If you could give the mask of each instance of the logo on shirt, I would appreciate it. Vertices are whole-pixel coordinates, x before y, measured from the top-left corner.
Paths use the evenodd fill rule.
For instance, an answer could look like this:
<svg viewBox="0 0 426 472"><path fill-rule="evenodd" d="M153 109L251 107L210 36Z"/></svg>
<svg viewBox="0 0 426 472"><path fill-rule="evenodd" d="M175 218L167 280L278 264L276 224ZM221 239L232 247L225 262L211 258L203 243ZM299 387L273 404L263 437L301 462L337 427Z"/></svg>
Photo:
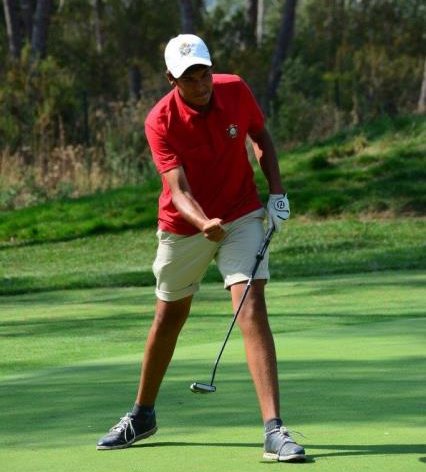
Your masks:
<svg viewBox="0 0 426 472"><path fill-rule="evenodd" d="M187 56L191 53L192 49L192 44L185 42L180 45L179 50L181 56Z"/></svg>
<svg viewBox="0 0 426 472"><path fill-rule="evenodd" d="M238 125L234 124L230 124L226 131L227 131L228 136L232 139L235 139L238 135Z"/></svg>

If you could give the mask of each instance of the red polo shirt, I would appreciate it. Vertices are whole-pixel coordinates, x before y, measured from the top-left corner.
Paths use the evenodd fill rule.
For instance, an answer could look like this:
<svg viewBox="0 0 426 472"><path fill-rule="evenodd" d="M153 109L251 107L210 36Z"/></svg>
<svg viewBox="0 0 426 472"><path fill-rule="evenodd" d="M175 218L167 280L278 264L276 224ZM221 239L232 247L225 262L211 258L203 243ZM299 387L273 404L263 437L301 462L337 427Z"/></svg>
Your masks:
<svg viewBox="0 0 426 472"><path fill-rule="evenodd" d="M208 112L198 112L186 105L181 98L176 87L160 100L149 113L145 122L145 130L156 168L160 174L179 166L183 167L193 195L209 218L220 218L227 222L232 221L262 206L254 183L252 167L248 159L245 142L247 134L256 134L264 128L264 117L250 90L241 78L235 75L213 74L213 86L212 103ZM196 234L199 230L184 219L173 205L171 192L163 176L163 189L159 199L159 228L172 233L187 235Z"/></svg>

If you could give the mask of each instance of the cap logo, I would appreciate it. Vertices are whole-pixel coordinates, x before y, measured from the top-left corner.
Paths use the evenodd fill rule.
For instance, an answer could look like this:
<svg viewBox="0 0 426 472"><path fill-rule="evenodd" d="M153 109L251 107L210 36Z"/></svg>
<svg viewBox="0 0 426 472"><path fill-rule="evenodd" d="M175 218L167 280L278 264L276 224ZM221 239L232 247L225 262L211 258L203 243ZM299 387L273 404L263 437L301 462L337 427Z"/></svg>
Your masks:
<svg viewBox="0 0 426 472"><path fill-rule="evenodd" d="M227 131L228 136L232 139L235 139L238 135L238 126L235 124L230 124L226 131Z"/></svg>
<svg viewBox="0 0 426 472"><path fill-rule="evenodd" d="M180 45L179 50L181 56L187 56L191 54L192 50L192 44L185 42Z"/></svg>

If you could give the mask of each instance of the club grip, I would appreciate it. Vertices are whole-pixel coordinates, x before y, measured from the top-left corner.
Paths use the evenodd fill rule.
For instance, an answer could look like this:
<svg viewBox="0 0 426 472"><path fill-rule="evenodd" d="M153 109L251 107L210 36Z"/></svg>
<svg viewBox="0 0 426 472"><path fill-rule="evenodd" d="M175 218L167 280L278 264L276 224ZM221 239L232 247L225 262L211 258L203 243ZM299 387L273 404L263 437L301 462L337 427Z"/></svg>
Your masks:
<svg viewBox="0 0 426 472"><path fill-rule="evenodd" d="M269 228L266 234L262 244L258 252L256 257L258 260L262 260L268 247L271 240L273 234L275 230L274 227L270 227L272 228Z"/></svg>

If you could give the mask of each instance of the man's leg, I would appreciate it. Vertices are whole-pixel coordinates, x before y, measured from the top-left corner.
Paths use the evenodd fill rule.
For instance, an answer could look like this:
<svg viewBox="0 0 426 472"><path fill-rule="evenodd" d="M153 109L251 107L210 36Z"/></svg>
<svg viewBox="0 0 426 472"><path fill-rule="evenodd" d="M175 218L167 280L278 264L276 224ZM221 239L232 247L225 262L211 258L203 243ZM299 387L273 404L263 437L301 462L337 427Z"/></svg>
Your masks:
<svg viewBox="0 0 426 472"><path fill-rule="evenodd" d="M237 322L242 332L248 365L255 387L264 423L271 418L280 418L279 392L277 366L275 347L268 320L264 292L265 280L254 280L238 317ZM235 312L240 302L241 297L246 287L246 283L239 283L231 286L233 308Z"/></svg>
<svg viewBox="0 0 426 472"><path fill-rule="evenodd" d="M153 406L159 390L162 381L172 357L179 334L189 314L192 300L192 295L183 299L171 302L167 302L160 300L157 301L156 314L153 322L146 342L138 392L135 404Z"/></svg>
<svg viewBox="0 0 426 472"><path fill-rule="evenodd" d="M127 448L136 441L149 437L157 431L154 407L155 402L160 386L173 354L179 333L188 316L192 299L192 295L180 300L171 302L157 301L156 312L145 347L144 358L141 373L138 393L133 411L127 414L104 436L97 442L97 449L102 450Z"/></svg>
<svg viewBox="0 0 426 472"><path fill-rule="evenodd" d="M264 292L265 280L254 280L238 318L238 323L243 335L248 364L255 386L265 427L264 459L287 462L300 462L305 460L305 452L303 447L299 445L293 440L288 431L283 425L280 417L279 390L276 355L274 342L268 320ZM231 286L232 301L235 312L239 304L241 297L246 287L245 283L239 283Z"/></svg>

